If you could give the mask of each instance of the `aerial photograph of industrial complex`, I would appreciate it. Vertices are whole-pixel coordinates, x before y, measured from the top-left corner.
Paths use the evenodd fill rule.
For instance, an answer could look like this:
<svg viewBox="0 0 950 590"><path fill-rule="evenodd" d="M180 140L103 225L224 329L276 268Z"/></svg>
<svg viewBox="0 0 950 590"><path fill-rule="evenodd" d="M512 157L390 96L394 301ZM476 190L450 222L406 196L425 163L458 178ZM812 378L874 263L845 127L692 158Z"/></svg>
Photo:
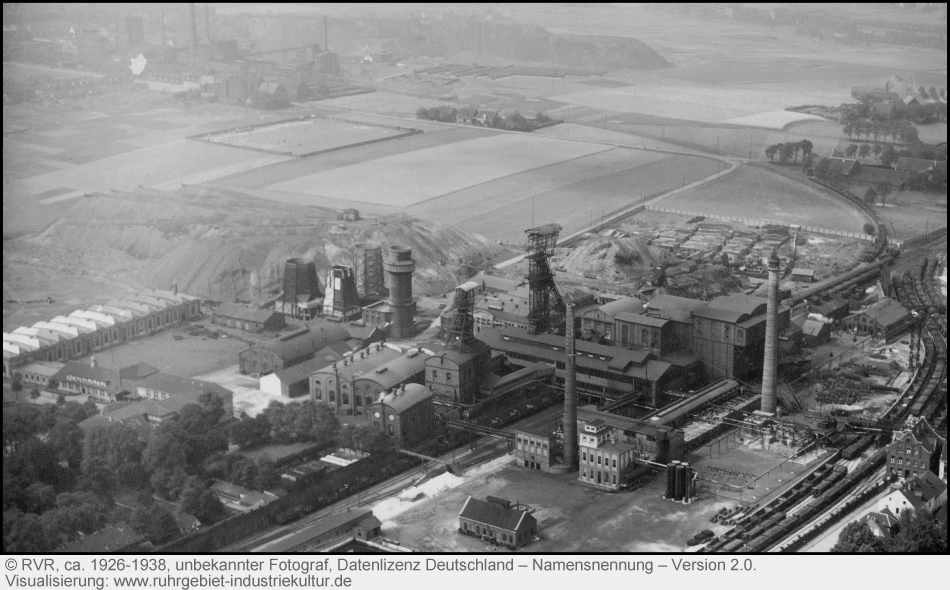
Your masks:
<svg viewBox="0 0 950 590"><path fill-rule="evenodd" d="M9 554L371 554L477 554L498 559L541 554L679 554L676 559L740 560L724 553L947 553L947 4L375 4L3 3L3 552Z"/></svg>

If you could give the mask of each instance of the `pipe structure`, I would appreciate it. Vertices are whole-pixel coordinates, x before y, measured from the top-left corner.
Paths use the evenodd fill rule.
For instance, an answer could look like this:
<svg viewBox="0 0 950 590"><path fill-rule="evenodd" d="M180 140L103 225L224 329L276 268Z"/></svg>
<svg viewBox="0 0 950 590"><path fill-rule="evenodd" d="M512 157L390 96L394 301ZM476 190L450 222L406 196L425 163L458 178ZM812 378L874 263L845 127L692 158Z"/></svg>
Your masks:
<svg viewBox="0 0 950 590"><path fill-rule="evenodd" d="M768 293L766 327L764 359L762 383L761 411L775 414L776 408L776 379L778 360L778 310L779 268L780 264L777 254L773 251L768 264Z"/></svg>

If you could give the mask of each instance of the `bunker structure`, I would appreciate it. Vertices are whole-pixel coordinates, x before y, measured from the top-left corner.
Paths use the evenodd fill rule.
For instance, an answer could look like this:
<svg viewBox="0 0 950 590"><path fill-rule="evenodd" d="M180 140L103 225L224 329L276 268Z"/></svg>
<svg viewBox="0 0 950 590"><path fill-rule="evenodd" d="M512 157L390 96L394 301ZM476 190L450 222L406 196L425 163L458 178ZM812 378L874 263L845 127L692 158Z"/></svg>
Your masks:
<svg viewBox="0 0 950 590"><path fill-rule="evenodd" d="M284 270L283 283L283 291L275 306L275 311L304 320L311 320L319 314L323 300L323 293L317 275L316 266L313 260L302 258L291 258L286 261Z"/></svg>
<svg viewBox="0 0 950 590"><path fill-rule="evenodd" d="M385 285L383 256L381 246L377 244L364 242L355 244L354 265L356 292L363 305L380 300L386 296L387 292Z"/></svg>
<svg viewBox="0 0 950 590"><path fill-rule="evenodd" d="M327 269L326 294L323 304L323 313L326 317L346 321L358 318L363 314L358 300L353 268L345 265L334 265Z"/></svg>

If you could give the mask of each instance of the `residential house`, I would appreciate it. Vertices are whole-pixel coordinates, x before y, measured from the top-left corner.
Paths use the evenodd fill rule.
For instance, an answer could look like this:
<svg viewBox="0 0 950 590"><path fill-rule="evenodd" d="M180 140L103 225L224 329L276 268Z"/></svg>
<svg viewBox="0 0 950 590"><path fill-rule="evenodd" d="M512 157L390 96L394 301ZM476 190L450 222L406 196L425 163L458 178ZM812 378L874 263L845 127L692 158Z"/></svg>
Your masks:
<svg viewBox="0 0 950 590"><path fill-rule="evenodd" d="M54 550L55 553L77 554L82 553L131 553L143 547L146 543L145 539L133 530L131 526L125 522L118 522L95 532L81 537Z"/></svg>

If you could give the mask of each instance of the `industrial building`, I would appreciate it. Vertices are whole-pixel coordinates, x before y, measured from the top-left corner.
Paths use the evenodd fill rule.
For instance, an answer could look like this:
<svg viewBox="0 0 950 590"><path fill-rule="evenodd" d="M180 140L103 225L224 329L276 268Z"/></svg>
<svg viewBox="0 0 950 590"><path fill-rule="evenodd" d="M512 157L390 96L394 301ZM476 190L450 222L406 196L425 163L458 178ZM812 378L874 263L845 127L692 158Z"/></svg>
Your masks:
<svg viewBox="0 0 950 590"><path fill-rule="evenodd" d="M620 338L620 331L617 327L618 315L623 314L624 318L642 314L645 308L644 303L635 297L624 297L578 313L581 324L582 337L586 338L597 337L609 341L631 341L629 335L625 338Z"/></svg>
<svg viewBox="0 0 950 590"><path fill-rule="evenodd" d="M410 445L424 438L433 432L436 423L431 391L424 386L416 383L409 383L382 394L369 408L372 424L380 428L398 441L401 446Z"/></svg>
<svg viewBox="0 0 950 590"><path fill-rule="evenodd" d="M519 428L514 431L515 437L515 445L513 451L515 458L515 463L526 468L550 472L554 461L555 444L556 438L553 428L536 427L538 428Z"/></svg>
<svg viewBox="0 0 950 590"><path fill-rule="evenodd" d="M259 333L266 331L278 331L286 325L284 316L278 312L255 308L233 303L223 303L212 312L212 323L245 331Z"/></svg>
<svg viewBox="0 0 950 590"><path fill-rule="evenodd" d="M4 376L12 379L14 369L25 364L41 361L62 362L121 344L128 340L157 332L200 317L200 300L196 297L169 291L149 290L71 313L67 316L58 316L49 321L37 322L30 327L19 327L12 332L3 334Z"/></svg>
<svg viewBox="0 0 950 590"><path fill-rule="evenodd" d="M286 260L283 278L283 289L275 305L274 311L293 317L308 320L317 316L321 309L323 301L323 292L320 286L314 261L298 257Z"/></svg>
<svg viewBox="0 0 950 590"><path fill-rule="evenodd" d="M259 384L260 391L283 397L298 397L310 394L310 374L327 366L332 363L341 361L357 349L352 347L349 343L350 341L332 343L318 351L313 358L294 365L288 368L261 376Z"/></svg>
<svg viewBox="0 0 950 590"><path fill-rule="evenodd" d="M925 419L921 419L913 428L894 434L894 440L886 448L888 473L907 479L927 472L938 473L941 454L945 453L946 441L937 434L929 425Z"/></svg>
<svg viewBox="0 0 950 590"><path fill-rule="evenodd" d="M511 502L489 496L486 502L469 496L462 508L459 517L459 533L472 536L513 549L517 549L527 544L537 534L537 521L528 511L517 506L511 506Z"/></svg>
<svg viewBox="0 0 950 590"><path fill-rule="evenodd" d="M260 375L283 370L301 362L314 358L317 352L332 343L348 340L351 336L346 327L336 323L323 320L314 320L309 326L274 339L256 342L239 354L239 366L242 373L254 375Z"/></svg>
<svg viewBox="0 0 950 590"><path fill-rule="evenodd" d="M578 425L580 458L578 480L601 489L618 490L622 483L622 473L632 465L634 458L638 456L638 445L619 441L617 436L603 419L597 418Z"/></svg>
<svg viewBox="0 0 950 590"><path fill-rule="evenodd" d="M914 320L913 315L897 301L889 298L885 298L861 311L850 315L843 320L844 329L857 334L870 335L874 337L884 339L887 343L895 340L903 333L909 329Z"/></svg>
<svg viewBox="0 0 950 590"><path fill-rule="evenodd" d="M599 420L607 426L606 436L617 442L633 445L633 458L662 463L682 458L684 451L684 431L664 425L618 415L598 409L592 405L577 407L577 433L583 432L586 425Z"/></svg>
<svg viewBox="0 0 950 590"><path fill-rule="evenodd" d="M679 364L658 358L649 351L614 347L577 340L575 358L577 365L577 385L579 394L594 399L615 399L633 394L644 395L651 399L666 385L681 377L685 378L702 368L695 359L687 359ZM505 329L483 328L478 335L479 340L485 342L491 349L505 354L512 365L524 368L541 362L554 366L556 370L555 384L563 385L565 378L565 361L566 349L563 337L545 333L532 335L518 329Z"/></svg>
<svg viewBox="0 0 950 590"><path fill-rule="evenodd" d="M322 368L310 374L310 392L313 400L327 403L339 413L347 415L365 415L371 405L377 401L380 395L404 384L413 383L424 384L425 361L437 352L421 347L412 348L404 353L398 346L376 343L353 354L348 358Z"/></svg>

